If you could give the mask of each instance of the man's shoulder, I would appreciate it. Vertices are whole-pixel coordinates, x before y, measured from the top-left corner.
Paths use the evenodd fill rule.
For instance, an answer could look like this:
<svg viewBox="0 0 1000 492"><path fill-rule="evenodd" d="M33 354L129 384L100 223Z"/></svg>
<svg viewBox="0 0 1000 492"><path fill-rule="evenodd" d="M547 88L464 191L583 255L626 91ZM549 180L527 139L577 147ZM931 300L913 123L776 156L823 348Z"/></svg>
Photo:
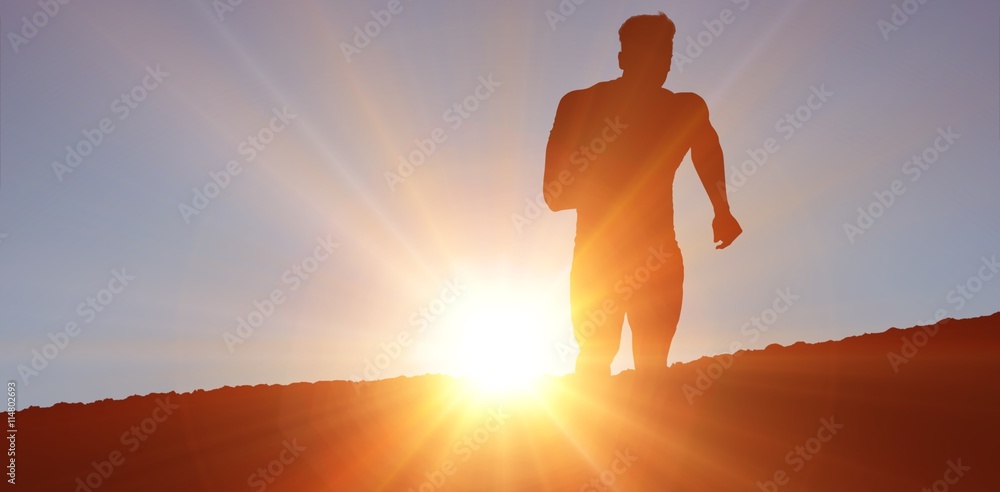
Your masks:
<svg viewBox="0 0 1000 492"><path fill-rule="evenodd" d="M576 100L594 97L604 94L611 95L620 92L624 89L615 80L603 81L586 88L571 91L563 96L563 100ZM696 106L702 106L706 105L704 99L698 94L691 92L674 92L665 88L660 88L659 93L662 97L679 103L688 104Z"/></svg>
<svg viewBox="0 0 1000 492"><path fill-rule="evenodd" d="M700 108L707 107L705 100L698 94L691 92L680 92L676 93L671 93L674 100L680 104L694 108Z"/></svg>
<svg viewBox="0 0 1000 492"><path fill-rule="evenodd" d="M613 81L603 81L586 88L571 91L563 96L562 101L564 103L571 104L573 103L592 99L608 92L613 86Z"/></svg>
<svg viewBox="0 0 1000 492"><path fill-rule="evenodd" d="M698 121L708 120L709 112L707 104L701 96L692 92L679 92L670 94L669 99L671 102L670 106L679 114L684 118L689 118Z"/></svg>

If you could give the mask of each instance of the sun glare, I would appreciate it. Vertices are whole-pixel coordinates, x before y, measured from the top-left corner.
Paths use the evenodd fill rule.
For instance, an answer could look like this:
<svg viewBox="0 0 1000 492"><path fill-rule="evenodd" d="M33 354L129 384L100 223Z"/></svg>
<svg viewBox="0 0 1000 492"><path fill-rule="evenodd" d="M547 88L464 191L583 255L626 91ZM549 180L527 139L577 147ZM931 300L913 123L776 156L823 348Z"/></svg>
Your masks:
<svg viewBox="0 0 1000 492"><path fill-rule="evenodd" d="M534 389L538 380L546 371L552 351L547 349L547 322L550 318L536 303L507 292L491 292L476 296L470 295L456 310L454 321L458 336L455 348L458 352L459 375L467 379L477 391L491 394L525 393Z"/></svg>

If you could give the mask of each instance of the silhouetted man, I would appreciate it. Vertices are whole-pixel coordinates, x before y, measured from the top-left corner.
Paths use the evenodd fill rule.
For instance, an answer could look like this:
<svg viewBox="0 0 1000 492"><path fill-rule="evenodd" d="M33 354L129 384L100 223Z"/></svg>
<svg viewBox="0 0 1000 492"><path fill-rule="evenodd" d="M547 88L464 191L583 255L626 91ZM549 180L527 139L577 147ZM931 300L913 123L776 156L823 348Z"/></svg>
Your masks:
<svg viewBox="0 0 1000 492"><path fill-rule="evenodd" d="M672 187L675 172L689 149L695 167L714 208L713 231L717 249L725 248L743 232L730 212L726 193L723 153L703 99L694 93L675 93L662 88L671 65L674 24L662 11L659 15L642 15L629 18L620 28L621 51L618 56L622 77L564 95L559 105L547 147L543 194L551 210L577 209L577 229L570 283L571 308L574 333L580 347L576 363L577 374L609 375L611 363L619 348L623 322L627 313L632 331L635 366L640 375L664 368L679 317L682 300L683 262L674 234Z"/></svg>

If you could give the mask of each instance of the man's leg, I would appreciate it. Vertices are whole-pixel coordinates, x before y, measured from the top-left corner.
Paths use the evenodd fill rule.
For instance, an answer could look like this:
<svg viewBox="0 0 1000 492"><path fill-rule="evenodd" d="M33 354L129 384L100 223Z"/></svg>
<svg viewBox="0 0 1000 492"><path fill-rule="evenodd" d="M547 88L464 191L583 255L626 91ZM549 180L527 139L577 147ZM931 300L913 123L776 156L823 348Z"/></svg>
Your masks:
<svg viewBox="0 0 1000 492"><path fill-rule="evenodd" d="M649 278L629 301L627 309L629 322L633 337L633 355L637 373L651 375L666 368L668 354L680 316L683 294L683 264L680 252L676 251L666 258L653 264L658 269L649 271Z"/></svg>
<svg viewBox="0 0 1000 492"><path fill-rule="evenodd" d="M576 373L582 375L609 376L611 364L620 347L624 312L622 303L614 290L615 283L620 279L617 271L611 267L612 263L605 257L587 258L577 254L574 259L570 277L570 300L574 333L580 349L576 362Z"/></svg>

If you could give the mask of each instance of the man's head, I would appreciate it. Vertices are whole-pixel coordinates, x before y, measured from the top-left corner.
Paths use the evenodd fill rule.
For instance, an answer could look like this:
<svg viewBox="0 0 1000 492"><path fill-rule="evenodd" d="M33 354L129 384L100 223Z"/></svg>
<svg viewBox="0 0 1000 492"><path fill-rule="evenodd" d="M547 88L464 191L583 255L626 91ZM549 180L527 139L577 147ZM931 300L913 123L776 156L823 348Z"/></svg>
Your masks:
<svg viewBox="0 0 1000 492"><path fill-rule="evenodd" d="M640 15L634 16L625 21L618 32L622 47L619 56L619 65L626 77L660 87L664 83L671 64L673 39L676 29L674 23L661 11L658 15Z"/></svg>

